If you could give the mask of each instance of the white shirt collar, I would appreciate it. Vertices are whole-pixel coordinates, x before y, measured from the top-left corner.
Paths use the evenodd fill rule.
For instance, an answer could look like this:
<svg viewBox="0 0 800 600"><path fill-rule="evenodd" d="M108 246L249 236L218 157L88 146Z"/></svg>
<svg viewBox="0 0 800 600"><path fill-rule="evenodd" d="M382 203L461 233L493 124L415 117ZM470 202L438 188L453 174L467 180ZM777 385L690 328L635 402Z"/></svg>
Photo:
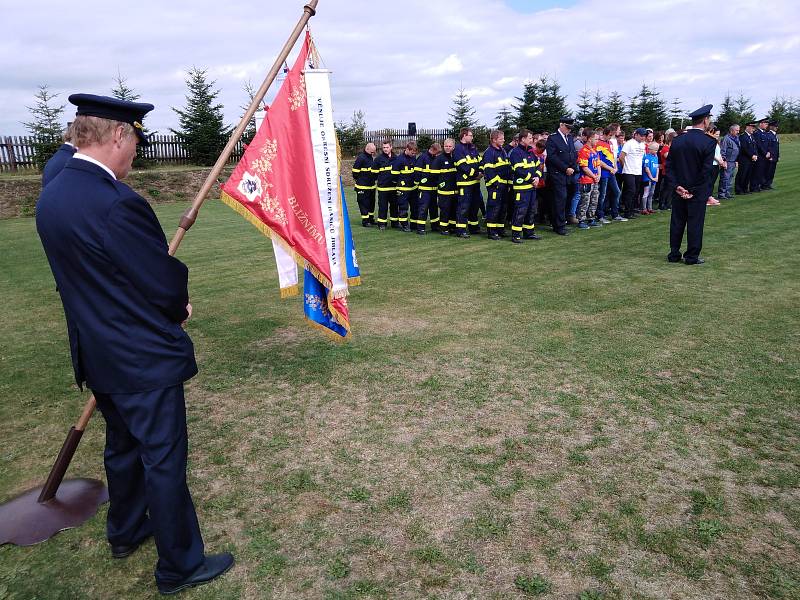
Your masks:
<svg viewBox="0 0 800 600"><path fill-rule="evenodd" d="M84 160L88 162L92 163L100 167L106 171L112 178L117 179L115 175L112 170L105 165L99 161L87 155L83 154L77 151L73 156L73 158Z"/></svg>

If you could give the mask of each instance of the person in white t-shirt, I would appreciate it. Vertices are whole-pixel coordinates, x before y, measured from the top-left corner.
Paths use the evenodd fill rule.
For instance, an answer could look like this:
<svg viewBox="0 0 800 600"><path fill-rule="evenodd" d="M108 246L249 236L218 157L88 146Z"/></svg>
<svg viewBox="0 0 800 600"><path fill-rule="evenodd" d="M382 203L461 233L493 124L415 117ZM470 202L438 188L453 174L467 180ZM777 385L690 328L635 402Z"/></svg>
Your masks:
<svg viewBox="0 0 800 600"><path fill-rule="evenodd" d="M634 210L639 187L642 183L642 164L645 151L644 139L647 134L647 129L639 128L634 131L633 138L625 142L620 153L619 161L622 165L623 181L622 200L624 215L628 219L636 217Z"/></svg>

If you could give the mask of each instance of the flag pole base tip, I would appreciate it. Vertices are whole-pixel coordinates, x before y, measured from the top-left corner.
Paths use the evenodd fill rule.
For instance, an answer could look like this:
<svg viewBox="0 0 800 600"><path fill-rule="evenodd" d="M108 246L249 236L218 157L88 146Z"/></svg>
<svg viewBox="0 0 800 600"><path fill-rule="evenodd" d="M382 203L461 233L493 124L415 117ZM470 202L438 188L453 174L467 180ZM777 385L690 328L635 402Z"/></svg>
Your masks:
<svg viewBox="0 0 800 600"><path fill-rule="evenodd" d="M21 546L33 545L44 541L61 531L79 526L96 514L100 505L108 501L108 492L103 482L92 479L80 478L65 480L61 483L54 498L46 502L36 502L43 487L31 489L0 505L0 545L9 543Z"/></svg>

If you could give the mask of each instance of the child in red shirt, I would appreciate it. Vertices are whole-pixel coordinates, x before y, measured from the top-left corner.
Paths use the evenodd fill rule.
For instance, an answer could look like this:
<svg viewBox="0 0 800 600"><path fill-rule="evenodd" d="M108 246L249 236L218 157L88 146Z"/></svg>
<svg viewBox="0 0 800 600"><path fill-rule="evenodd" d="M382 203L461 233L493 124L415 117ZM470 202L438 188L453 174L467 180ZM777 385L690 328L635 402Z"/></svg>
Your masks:
<svg viewBox="0 0 800 600"><path fill-rule="evenodd" d="M599 135L596 131L583 132L587 139L586 143L579 152L577 164L580 170L579 182L581 198L577 213L578 221L578 228L585 229L592 227L601 227L602 225L596 218L597 207L599 196L600 166L600 158L596 147Z"/></svg>

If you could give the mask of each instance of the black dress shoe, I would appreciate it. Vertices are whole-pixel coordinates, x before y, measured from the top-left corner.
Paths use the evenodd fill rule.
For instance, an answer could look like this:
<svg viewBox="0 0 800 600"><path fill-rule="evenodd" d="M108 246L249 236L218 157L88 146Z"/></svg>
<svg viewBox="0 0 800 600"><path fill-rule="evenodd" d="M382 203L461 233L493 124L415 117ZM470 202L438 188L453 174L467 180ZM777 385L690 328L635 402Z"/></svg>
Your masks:
<svg viewBox="0 0 800 600"><path fill-rule="evenodd" d="M113 558L118 559L124 558L134 553L142 543L152 536L148 535L132 545L111 545L111 554Z"/></svg>
<svg viewBox="0 0 800 600"><path fill-rule="evenodd" d="M523 235L523 239L530 240L539 240L542 238L536 234L532 233L528 234Z"/></svg>
<svg viewBox="0 0 800 600"><path fill-rule="evenodd" d="M441 229L439 232L440 234L446 236L450 234L449 230L445 229Z"/></svg>
<svg viewBox="0 0 800 600"><path fill-rule="evenodd" d="M678 263L682 260L680 256L676 257L672 256L668 256L667 258L668 262L673 263Z"/></svg>
<svg viewBox="0 0 800 600"><path fill-rule="evenodd" d="M492 233L488 234L488 239L494 241L498 241L502 238L499 237L501 236L496 233Z"/></svg>
<svg viewBox="0 0 800 600"><path fill-rule="evenodd" d="M700 265L705 263L703 262L705 262L703 258L698 257L697 259L684 259L685 264L690 265Z"/></svg>
<svg viewBox="0 0 800 600"><path fill-rule="evenodd" d="M234 564L234 557L229 553L220 553L222 554L206 555L204 559L204 563L192 574L183 580L175 583L157 583L159 592L163 595L167 595L174 594L188 588L204 584L209 582L228 571Z"/></svg>
<svg viewBox="0 0 800 600"><path fill-rule="evenodd" d="M368 221L364 221L363 223L362 221L362 226L366 228L370 228L374 225L372 223Z"/></svg>
<svg viewBox="0 0 800 600"><path fill-rule="evenodd" d="M555 231L555 233L562 236L566 236L570 234L569 233L566 229L560 229Z"/></svg>
<svg viewBox="0 0 800 600"><path fill-rule="evenodd" d="M522 237L512 236L511 241L515 244L522 244L523 242Z"/></svg>

